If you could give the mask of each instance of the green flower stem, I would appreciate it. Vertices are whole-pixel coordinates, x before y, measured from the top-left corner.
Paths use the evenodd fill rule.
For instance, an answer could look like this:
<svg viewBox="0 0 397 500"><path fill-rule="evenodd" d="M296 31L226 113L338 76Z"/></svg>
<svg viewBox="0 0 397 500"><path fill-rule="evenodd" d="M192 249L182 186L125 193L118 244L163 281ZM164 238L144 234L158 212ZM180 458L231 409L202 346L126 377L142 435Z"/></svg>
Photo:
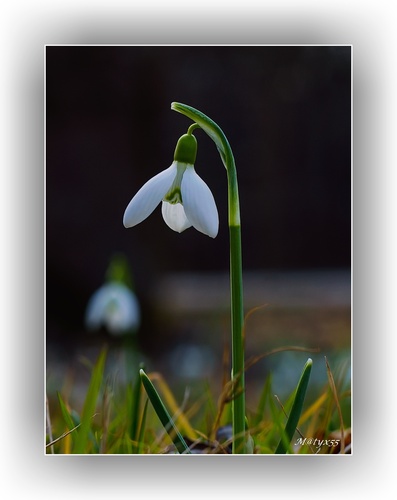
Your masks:
<svg viewBox="0 0 397 500"><path fill-rule="evenodd" d="M232 368L233 390L234 391L232 404L233 412L233 453L243 453L245 446L245 381L243 324L244 320L243 309L242 266L241 253L241 226L229 226L230 234L230 271L231 293L232 346Z"/></svg>
<svg viewBox="0 0 397 500"><path fill-rule="evenodd" d="M228 219L230 235L230 268L231 302L232 348L232 375L233 397L232 403L233 433L233 453L245 453L246 449L245 426L245 393L244 370L244 349L243 326L244 321L243 302L242 264L240 210L238 191L237 175L234 158L229 142L220 127L206 115L194 108L180 103L172 102L171 109L183 114L195 122L189 129L188 134L198 126L204 130L215 143L227 172L228 186Z"/></svg>

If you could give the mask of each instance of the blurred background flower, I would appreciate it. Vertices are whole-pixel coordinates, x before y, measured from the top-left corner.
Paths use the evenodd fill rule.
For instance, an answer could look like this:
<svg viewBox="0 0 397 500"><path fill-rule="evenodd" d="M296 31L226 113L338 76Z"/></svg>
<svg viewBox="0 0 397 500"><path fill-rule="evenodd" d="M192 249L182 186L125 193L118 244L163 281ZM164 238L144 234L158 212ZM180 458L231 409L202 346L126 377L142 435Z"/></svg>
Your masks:
<svg viewBox="0 0 397 500"><path fill-rule="evenodd" d="M134 334L140 326L140 308L138 300L132 288L132 276L126 259L122 254L113 256L106 274L106 278L107 282L103 285L93 294L88 303L85 315L85 323L88 330L98 330L102 327L106 328L110 334L115 335Z"/></svg>
<svg viewBox="0 0 397 500"><path fill-rule="evenodd" d="M103 325L111 334L118 335L135 332L139 326L140 320L140 314L138 302L136 296L128 287L121 283L115 282L111 282L104 285L93 294L88 304L85 319L86 325L89 330L98 330Z"/></svg>

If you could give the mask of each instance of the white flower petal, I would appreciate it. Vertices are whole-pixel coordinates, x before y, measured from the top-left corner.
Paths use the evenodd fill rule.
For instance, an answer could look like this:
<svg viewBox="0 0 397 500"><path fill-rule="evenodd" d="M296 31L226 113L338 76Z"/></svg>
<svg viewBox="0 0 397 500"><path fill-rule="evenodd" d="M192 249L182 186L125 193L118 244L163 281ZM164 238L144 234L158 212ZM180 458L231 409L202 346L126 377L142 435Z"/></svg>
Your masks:
<svg viewBox="0 0 397 500"><path fill-rule="evenodd" d="M173 204L163 201L162 206L162 213L164 220L169 227L173 230L179 233L192 226L192 224L187 218L182 204L179 203Z"/></svg>
<svg viewBox="0 0 397 500"><path fill-rule="evenodd" d="M123 221L124 226L128 228L137 225L148 217L162 200L171 186L177 172L177 168L174 162L169 168L161 172L149 180L144 185L136 194L132 199L126 209L124 214Z"/></svg>
<svg viewBox="0 0 397 500"><path fill-rule="evenodd" d="M206 183L199 177L192 165L188 165L183 177L181 185L182 197L182 201L187 218L197 230L215 239L218 232L219 222L218 212L213 195Z"/></svg>
<svg viewBox="0 0 397 500"><path fill-rule="evenodd" d="M103 311L106 307L107 295L106 288L102 287L91 296L86 309L85 320L86 327L90 330L96 330L100 328L102 322L103 316Z"/></svg>
<svg viewBox="0 0 397 500"><path fill-rule="evenodd" d="M111 282L104 285L93 294L87 306L85 319L86 325L89 330L97 330L103 325L108 329L111 334L118 335L133 330L137 329L140 323L140 311L139 304L135 295L130 289L121 283L115 282Z"/></svg>

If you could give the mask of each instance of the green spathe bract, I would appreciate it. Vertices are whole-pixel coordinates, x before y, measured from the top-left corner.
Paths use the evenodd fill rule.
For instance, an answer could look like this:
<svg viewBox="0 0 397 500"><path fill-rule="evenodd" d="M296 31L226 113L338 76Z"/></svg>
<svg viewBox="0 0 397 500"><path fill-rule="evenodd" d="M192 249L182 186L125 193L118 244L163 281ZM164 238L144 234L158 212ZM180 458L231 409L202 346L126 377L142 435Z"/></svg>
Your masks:
<svg viewBox="0 0 397 500"><path fill-rule="evenodd" d="M197 152L197 140L193 135L189 134L185 134L180 137L177 143L174 154L174 160L178 162L194 165L196 160Z"/></svg>
<svg viewBox="0 0 397 500"><path fill-rule="evenodd" d="M240 225L240 212L238 192L237 175L233 153L229 143L222 129L210 118L200 111L190 106L174 101L171 105L171 109L185 115L206 132L215 143L224 165L227 171L228 181L228 205L229 225Z"/></svg>

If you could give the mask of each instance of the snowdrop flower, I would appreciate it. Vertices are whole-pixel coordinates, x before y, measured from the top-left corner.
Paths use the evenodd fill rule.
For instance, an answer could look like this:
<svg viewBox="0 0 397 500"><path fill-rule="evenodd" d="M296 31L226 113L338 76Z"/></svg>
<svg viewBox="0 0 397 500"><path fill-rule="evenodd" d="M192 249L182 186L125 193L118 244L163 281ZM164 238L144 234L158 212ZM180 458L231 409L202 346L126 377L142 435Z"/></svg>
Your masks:
<svg viewBox="0 0 397 500"><path fill-rule="evenodd" d="M86 311L85 319L86 325L89 330L98 330L101 326L105 326L112 335L120 335L134 331L139 327L140 321L140 310L138 301L135 295L127 286L122 283L113 281L105 284L96 291L89 300Z"/></svg>
<svg viewBox="0 0 397 500"><path fill-rule="evenodd" d="M162 201L162 215L167 225L173 230L180 233L191 226L214 239L218 232L219 222L218 213L214 198L209 188L196 172L194 166L197 150L197 142L194 136L188 133L182 136L177 144L172 165L149 180L137 193L130 202L125 211L123 220L124 226L128 228L137 225L148 217Z"/></svg>

